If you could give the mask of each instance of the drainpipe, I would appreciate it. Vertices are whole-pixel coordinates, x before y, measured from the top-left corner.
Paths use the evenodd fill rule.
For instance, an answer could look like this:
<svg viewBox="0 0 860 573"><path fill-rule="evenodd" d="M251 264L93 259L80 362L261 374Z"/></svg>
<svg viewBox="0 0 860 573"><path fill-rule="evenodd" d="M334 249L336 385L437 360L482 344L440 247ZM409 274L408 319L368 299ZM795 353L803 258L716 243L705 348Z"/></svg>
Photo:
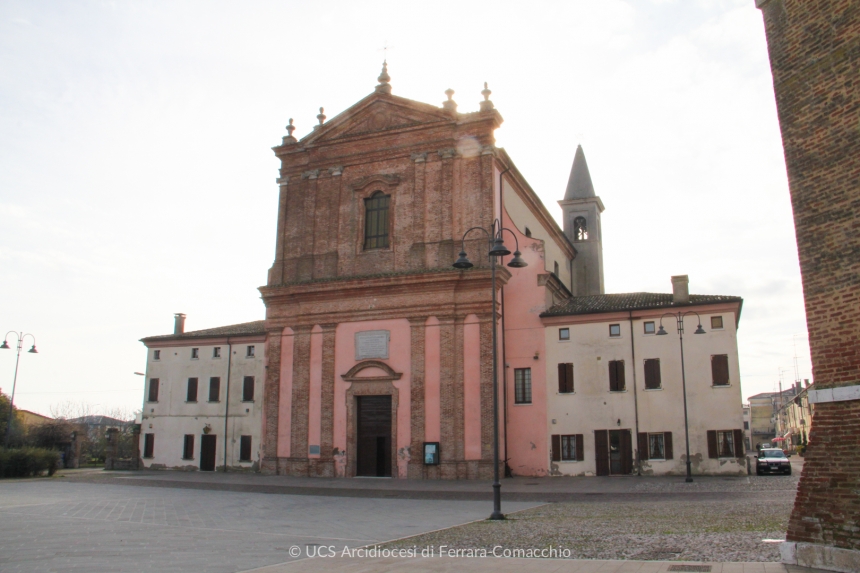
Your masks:
<svg viewBox="0 0 860 573"><path fill-rule="evenodd" d="M226 381L225 402L224 434L224 466L223 470L225 474L227 471L228 437L228 426L229 404L230 377L231 371L232 346L228 335L227 341L228 349L228 364Z"/></svg>
<svg viewBox="0 0 860 573"><path fill-rule="evenodd" d="M641 477L641 454L639 450L638 438L639 432L638 401L636 378L636 369L635 350L634 333L632 311L628 311L631 337L631 347L632 359L634 409L636 449L636 457L637 475Z"/></svg>
<svg viewBox="0 0 860 573"><path fill-rule="evenodd" d="M501 312L502 334L502 358L503 366L502 370L503 388L503 400L504 422L503 430L504 442L504 450L503 454L504 466L504 477L511 477L508 464L508 441L507 437L508 421L507 382L506 341L505 318L505 306L504 285L501 288ZM500 185L499 189L500 197L500 214L499 221L502 222L504 210L503 189L503 175L512 168L509 167L500 173ZM498 383L497 379L494 383Z"/></svg>

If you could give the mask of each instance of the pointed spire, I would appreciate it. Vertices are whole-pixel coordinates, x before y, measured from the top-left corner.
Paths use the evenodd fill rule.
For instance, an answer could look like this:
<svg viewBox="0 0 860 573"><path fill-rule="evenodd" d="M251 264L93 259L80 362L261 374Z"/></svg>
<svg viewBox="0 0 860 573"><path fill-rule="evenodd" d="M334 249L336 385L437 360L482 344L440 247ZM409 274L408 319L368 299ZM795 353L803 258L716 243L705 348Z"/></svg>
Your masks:
<svg viewBox="0 0 860 573"><path fill-rule="evenodd" d="M390 77L387 71L387 60L384 60L381 74L378 78L379 84L375 87L375 91L382 93L390 94L391 92Z"/></svg>
<svg viewBox="0 0 860 573"><path fill-rule="evenodd" d="M491 95L492 91L488 87L488 83L484 81L484 89L480 92L484 97L484 101L480 102L480 111L486 111L493 110L494 106L493 102L489 100L489 96Z"/></svg>
<svg viewBox="0 0 860 573"><path fill-rule="evenodd" d="M564 199L567 200L595 197L594 189L585 157L581 145L578 145L575 155Z"/></svg>

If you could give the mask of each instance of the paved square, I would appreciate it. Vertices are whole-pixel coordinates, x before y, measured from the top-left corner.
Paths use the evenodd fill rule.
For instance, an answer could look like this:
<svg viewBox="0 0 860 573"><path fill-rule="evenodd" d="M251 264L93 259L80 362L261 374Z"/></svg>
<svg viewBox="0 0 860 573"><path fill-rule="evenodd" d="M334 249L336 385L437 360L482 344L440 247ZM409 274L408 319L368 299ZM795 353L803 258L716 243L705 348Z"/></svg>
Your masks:
<svg viewBox="0 0 860 573"><path fill-rule="evenodd" d="M234 572L290 561L290 547L298 546L303 554L310 544L358 547L486 518L493 507L485 501L390 499L249 493L63 482L63 478L0 481L0 571L10 572L211 572ZM508 502L505 507L507 513L541 504L529 502Z"/></svg>

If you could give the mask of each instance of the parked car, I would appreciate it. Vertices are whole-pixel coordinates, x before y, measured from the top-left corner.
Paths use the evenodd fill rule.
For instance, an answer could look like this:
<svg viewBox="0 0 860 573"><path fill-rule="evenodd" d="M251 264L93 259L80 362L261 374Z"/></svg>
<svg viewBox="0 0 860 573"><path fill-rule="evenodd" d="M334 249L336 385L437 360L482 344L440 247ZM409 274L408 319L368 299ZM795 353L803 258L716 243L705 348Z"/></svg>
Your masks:
<svg viewBox="0 0 860 573"><path fill-rule="evenodd" d="M766 473L782 473L787 475L791 475L791 463L783 450L776 448L763 448L756 457L756 471L757 475L762 475Z"/></svg>

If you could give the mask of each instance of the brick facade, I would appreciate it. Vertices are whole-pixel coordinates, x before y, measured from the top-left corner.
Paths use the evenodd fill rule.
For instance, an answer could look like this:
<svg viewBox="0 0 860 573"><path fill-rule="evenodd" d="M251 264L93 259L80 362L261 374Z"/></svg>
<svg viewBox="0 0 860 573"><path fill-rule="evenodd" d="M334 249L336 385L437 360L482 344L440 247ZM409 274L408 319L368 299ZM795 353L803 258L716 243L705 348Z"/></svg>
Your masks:
<svg viewBox="0 0 860 573"><path fill-rule="evenodd" d="M860 385L860 2L853 0L756 0L764 18L793 209L816 388L824 389ZM817 403L795 507L788 527L787 541L838 547L853 552L860 551L860 399Z"/></svg>
<svg viewBox="0 0 860 573"><path fill-rule="evenodd" d="M452 269L463 233L472 226L489 227L496 213L499 153L494 146L493 132L503 121L491 104L474 113L459 114L453 101L440 108L394 96L383 79L373 93L327 123L322 122L300 141L289 135L273 150L281 161L279 205L275 259L261 293L267 309L265 326L268 333L263 472L314 476L355 475L355 399L362 395L391 395L396 417L397 408L410 408L408 446L394 450L393 475L417 478L489 478L492 474L492 380L491 359L493 311L490 272L484 257L473 256L477 268L465 272ZM350 383L346 391L346 453L335 447L337 387L345 373L335 370L337 325L354 322L404 319L409 323L409 388L405 393L389 380ZM481 460L464 460L463 365L463 323L472 314L479 316L481 364L480 419ZM441 465L423 466L425 327L430 316L439 320L440 341ZM322 377L319 458L309 454L309 406L313 389L311 366L311 330L318 325L323 328ZM281 335L288 327L294 334L288 459L278 456L279 423L278 410L282 388ZM364 201L378 191L390 196L389 248L364 249ZM470 253L486 252L486 239L473 233L465 244ZM499 287L511 276L503 269L498 272ZM393 440L404 430L394 421Z"/></svg>

